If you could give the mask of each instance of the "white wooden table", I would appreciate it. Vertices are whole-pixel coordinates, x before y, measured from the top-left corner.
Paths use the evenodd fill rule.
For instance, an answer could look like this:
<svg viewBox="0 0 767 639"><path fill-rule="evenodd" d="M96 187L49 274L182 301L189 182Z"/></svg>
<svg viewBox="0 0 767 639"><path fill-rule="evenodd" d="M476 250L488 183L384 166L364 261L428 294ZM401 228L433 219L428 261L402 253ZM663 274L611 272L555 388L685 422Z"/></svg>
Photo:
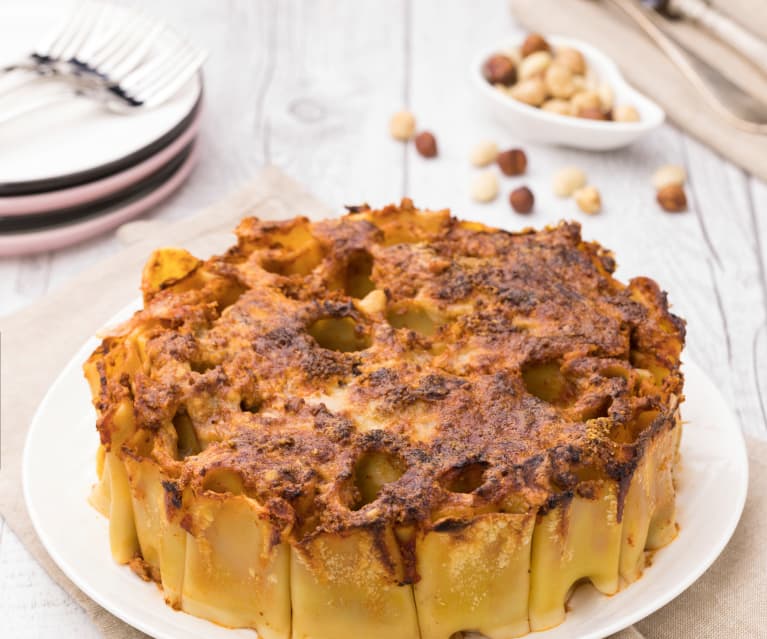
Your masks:
<svg viewBox="0 0 767 639"><path fill-rule="evenodd" d="M469 148L480 139L495 139L501 146L519 146L513 135L484 117L475 102L468 79L468 66L476 51L505 36L522 35L509 16L506 0L409 0L269 1L141 0L148 10L165 18L212 52L206 67L207 103L201 142L201 160L187 185L151 215L165 221L190 215L247 180L261 165L276 164L340 211L343 204L367 201L379 206L409 194L422 207L451 207L456 214L511 228L550 223L566 217L581 221L585 238L597 240L616 251L622 279L643 273L657 279L668 292L675 311L688 320L687 357L700 363L724 391L746 432L767 435L767 333L764 326L767 307L767 187L669 125L628 150L598 154L526 145L530 167L524 177L502 180L503 196L490 205L477 205L468 198ZM44 573L0 519L0 634L3 638L70 637L89 639L99 635L81 610ZM21 308L120 247L112 233L73 248L32 257L0 260L0 313ZM552 171L569 163L582 166L603 195L604 213L590 218L578 212L573 202L555 199L550 189ZM680 163L688 168L690 211L676 216L661 212L655 203L649 176L661 163ZM428 161L387 137L388 116L405 105L415 113L420 126L437 134L439 158ZM511 212L506 197L510 189L526 183L536 193L536 211L526 218Z"/></svg>

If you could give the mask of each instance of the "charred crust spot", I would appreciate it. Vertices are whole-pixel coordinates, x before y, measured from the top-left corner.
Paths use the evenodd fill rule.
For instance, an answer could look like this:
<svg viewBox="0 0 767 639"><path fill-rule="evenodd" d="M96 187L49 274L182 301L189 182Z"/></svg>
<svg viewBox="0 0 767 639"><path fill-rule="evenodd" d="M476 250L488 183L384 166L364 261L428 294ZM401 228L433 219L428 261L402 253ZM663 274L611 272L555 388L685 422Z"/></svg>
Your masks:
<svg viewBox="0 0 767 639"><path fill-rule="evenodd" d="M453 533L460 532L470 525L471 521L464 519L446 518L434 524L432 530L439 533Z"/></svg>
<svg viewBox="0 0 767 639"><path fill-rule="evenodd" d="M162 485L165 491L166 508L167 507L169 511L171 508L176 509L180 509L182 505L182 496L180 490L174 482L168 481L163 481Z"/></svg>

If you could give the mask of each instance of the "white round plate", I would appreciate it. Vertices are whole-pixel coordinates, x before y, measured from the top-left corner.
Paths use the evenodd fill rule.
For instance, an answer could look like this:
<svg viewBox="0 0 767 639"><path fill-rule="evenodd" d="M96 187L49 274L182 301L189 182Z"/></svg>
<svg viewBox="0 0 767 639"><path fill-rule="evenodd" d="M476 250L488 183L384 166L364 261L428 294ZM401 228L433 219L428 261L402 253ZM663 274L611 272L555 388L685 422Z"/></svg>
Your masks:
<svg viewBox="0 0 767 639"><path fill-rule="evenodd" d="M50 184L52 188L60 188L89 180L92 176L101 177L135 158L139 162L151 148L169 143L180 126L190 118L201 96L202 84L199 74L172 99L156 108L124 114L114 113L85 98L73 97L69 102L61 102L0 124L0 149L13 149L13 153L0 153L0 191L8 193L39 192L42 184ZM0 68L29 54L39 40L53 30L76 6L76 2L11 0L0 2ZM0 77L0 111L18 104L26 93L3 95L3 88L17 84L20 78L15 74ZM173 43L179 36L166 29L155 47L163 47Z"/></svg>
<svg viewBox="0 0 767 639"><path fill-rule="evenodd" d="M98 441L90 394L80 366L100 342L92 337L77 353L54 382L33 418L23 456L23 490L32 522L46 549L65 574L90 597L124 621L159 639L216 639L255 638L255 631L226 629L167 607L156 584L143 582L127 567L114 564L109 549L107 520L89 506L86 499L95 480L95 453ZM602 596L589 586L579 588L570 602L566 622L551 630L530 635L536 639L600 639L633 623L666 604L694 582L715 560L730 538L739 519L746 496L748 473L745 445L737 422L716 387L697 366L687 363L683 416L686 422L682 442L682 463L678 497L679 538L655 554L652 565L640 580L612 597ZM126 320L141 304L137 300L114 317L111 324Z"/></svg>

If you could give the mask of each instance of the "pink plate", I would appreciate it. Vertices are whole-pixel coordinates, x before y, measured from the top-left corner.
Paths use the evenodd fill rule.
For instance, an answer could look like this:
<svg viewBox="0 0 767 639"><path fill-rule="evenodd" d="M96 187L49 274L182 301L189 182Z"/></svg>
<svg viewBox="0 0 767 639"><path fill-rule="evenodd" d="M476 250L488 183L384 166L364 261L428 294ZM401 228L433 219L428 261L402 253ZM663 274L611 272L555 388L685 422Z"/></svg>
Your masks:
<svg viewBox="0 0 767 639"><path fill-rule="evenodd" d="M113 209L82 221L66 224L45 230L0 235L0 257L7 257L39 252L56 250L79 242L112 229L141 214L147 212L167 197L181 185L191 172L197 158L198 151L195 143L186 159L172 175L158 187L142 197L124 204L116 204Z"/></svg>
<svg viewBox="0 0 767 639"><path fill-rule="evenodd" d="M198 109L197 113L187 129L170 144L149 158L125 170L104 178L73 187L36 194L0 197L0 217L52 212L95 202L112 195L133 185L157 171L188 145L198 132L202 110Z"/></svg>

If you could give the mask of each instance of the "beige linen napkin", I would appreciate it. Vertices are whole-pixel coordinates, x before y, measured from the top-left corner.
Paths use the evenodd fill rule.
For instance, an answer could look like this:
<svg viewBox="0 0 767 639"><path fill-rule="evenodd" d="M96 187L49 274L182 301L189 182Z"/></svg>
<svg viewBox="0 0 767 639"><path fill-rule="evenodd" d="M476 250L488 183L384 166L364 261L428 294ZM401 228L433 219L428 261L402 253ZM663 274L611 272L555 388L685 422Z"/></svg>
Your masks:
<svg viewBox="0 0 767 639"><path fill-rule="evenodd" d="M302 214L311 217L333 214L278 171L270 168L260 173L244 190L193 218L150 227L143 223L125 229L124 238L128 243L143 231L151 237L140 240L28 309L0 321L2 336L2 449L0 477L0 510L10 526L45 569L85 610L108 639L138 639L144 636L106 612L75 587L52 562L34 533L22 499L20 468L22 447L33 412L52 381L81 344L137 294L141 268L151 250L162 245L181 245L202 257L232 244L231 230L244 215L256 215L262 218L279 218ZM767 626L767 551L763 531L767 529L767 443L752 441L750 445L751 465L751 488L746 510L733 539L719 560L698 582L671 604L637 625L616 635L619 639L694 637L698 639L731 637L754 638Z"/></svg>
<svg viewBox="0 0 767 639"><path fill-rule="evenodd" d="M750 173L767 180L767 135L750 134L734 128L708 106L680 72L645 34L619 10L605 0L511 0L512 13L520 24L531 31L575 37L589 42L613 58L628 81L662 106L673 123ZM700 28L683 21L664 21L664 30L734 83L767 104L767 78L733 51ZM720 11L728 13L767 41L767 15L764 0L715 0L711 3ZM720 84L718 89L723 95L727 95L727 87ZM756 121L767 121L763 114L761 118L753 117Z"/></svg>

